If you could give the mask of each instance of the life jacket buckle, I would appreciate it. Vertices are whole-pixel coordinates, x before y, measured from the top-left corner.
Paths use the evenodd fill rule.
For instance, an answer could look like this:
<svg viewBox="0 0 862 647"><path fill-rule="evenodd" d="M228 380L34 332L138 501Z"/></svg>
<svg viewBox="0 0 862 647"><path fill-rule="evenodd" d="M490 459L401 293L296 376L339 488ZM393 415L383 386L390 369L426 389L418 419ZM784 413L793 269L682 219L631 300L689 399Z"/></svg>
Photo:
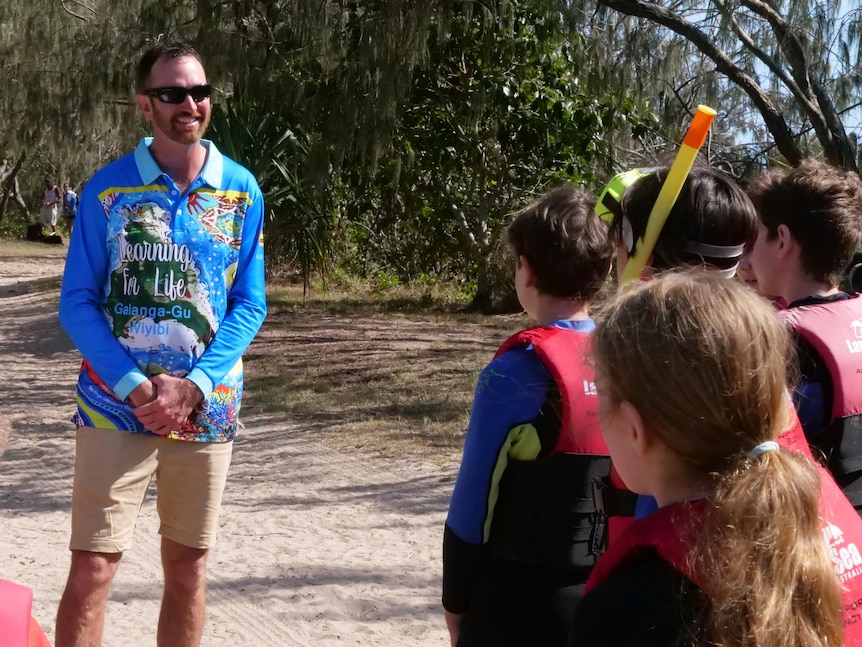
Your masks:
<svg viewBox="0 0 862 647"><path fill-rule="evenodd" d="M593 503L595 510L593 514L593 525L589 545L590 553L598 558L602 554L606 551L608 544L608 523L609 517L605 500L605 493L612 488L606 477L594 477L591 482L592 488Z"/></svg>

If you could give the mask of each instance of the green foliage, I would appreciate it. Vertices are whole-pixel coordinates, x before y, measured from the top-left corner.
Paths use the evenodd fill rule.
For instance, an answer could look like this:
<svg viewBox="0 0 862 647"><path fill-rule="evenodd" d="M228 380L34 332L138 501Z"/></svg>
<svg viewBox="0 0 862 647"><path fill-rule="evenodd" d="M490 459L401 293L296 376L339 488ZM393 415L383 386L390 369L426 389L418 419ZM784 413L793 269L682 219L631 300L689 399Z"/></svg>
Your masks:
<svg viewBox="0 0 862 647"><path fill-rule="evenodd" d="M461 9L449 20L449 32L443 37L432 36L429 45L429 66L415 71L411 90L397 121L391 156L375 177L360 211L351 217L363 226L353 232L364 262L372 261L410 280L425 270L477 280L477 305L488 306L498 283L490 280L489 259L513 213L550 186L565 182L590 183L597 158L606 152L603 131L606 121L637 117L631 107L616 108L600 97L590 97L580 89L578 73L584 42L569 37L559 14L548 10L543 3L519 2L505 20L489 11L466 11L472 3L456 4Z"/></svg>
<svg viewBox="0 0 862 647"><path fill-rule="evenodd" d="M278 113L264 113L253 101L229 100L214 107L210 129L210 136L222 152L247 168L255 175L263 193L267 219L267 253L271 259L281 263L294 263L299 266L305 286L314 270L325 277L331 236L335 221L333 209L326 193L309 191L302 179L303 170L308 160L307 136L293 131Z"/></svg>

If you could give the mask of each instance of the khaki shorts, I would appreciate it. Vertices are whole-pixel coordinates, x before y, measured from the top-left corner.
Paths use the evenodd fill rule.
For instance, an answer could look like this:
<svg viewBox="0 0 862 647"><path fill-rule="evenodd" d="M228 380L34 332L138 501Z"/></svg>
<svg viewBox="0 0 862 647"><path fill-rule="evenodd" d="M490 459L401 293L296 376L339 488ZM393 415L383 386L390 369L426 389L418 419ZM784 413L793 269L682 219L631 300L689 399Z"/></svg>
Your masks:
<svg viewBox="0 0 862 647"><path fill-rule="evenodd" d="M131 547L134 528L151 479L155 474L161 535L179 544L193 548L208 549L215 544L219 512L232 452L232 443L200 443L167 439L162 437L117 430L79 427L76 438L76 456L73 493L71 549L105 553L119 553Z"/></svg>
<svg viewBox="0 0 862 647"><path fill-rule="evenodd" d="M39 224L55 226L57 223L58 211L56 206L46 207L42 206L40 210L39 220Z"/></svg>

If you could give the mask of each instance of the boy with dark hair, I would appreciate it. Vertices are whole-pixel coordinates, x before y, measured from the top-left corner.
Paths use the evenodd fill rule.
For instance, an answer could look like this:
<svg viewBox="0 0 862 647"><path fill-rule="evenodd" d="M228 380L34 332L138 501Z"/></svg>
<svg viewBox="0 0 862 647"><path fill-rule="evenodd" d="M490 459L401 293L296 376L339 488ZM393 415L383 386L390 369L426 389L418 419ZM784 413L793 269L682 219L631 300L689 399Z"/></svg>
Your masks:
<svg viewBox="0 0 862 647"><path fill-rule="evenodd" d="M509 338L479 377L461 465L445 528L443 554L443 603L453 645L499 644L514 645L565 645L573 607L594 564L595 520L591 486L592 477L608 475L609 461L597 418L597 403L592 370L584 355L593 325L588 308L610 273L613 250L605 223L594 213L595 199L582 190L569 186L555 189L522 211L509 228L509 241L516 257L515 283L519 301L537 325Z"/></svg>
<svg viewBox="0 0 862 647"><path fill-rule="evenodd" d="M862 182L857 174L809 159L797 168L771 170L753 182L748 191L760 219L758 235L751 252L751 264L762 292L782 298L789 306L779 314L796 333L801 380L793 398L808 441L824 453L837 482L858 511L862 510L862 322L862 300L859 295L842 292L838 286L862 239Z"/></svg>

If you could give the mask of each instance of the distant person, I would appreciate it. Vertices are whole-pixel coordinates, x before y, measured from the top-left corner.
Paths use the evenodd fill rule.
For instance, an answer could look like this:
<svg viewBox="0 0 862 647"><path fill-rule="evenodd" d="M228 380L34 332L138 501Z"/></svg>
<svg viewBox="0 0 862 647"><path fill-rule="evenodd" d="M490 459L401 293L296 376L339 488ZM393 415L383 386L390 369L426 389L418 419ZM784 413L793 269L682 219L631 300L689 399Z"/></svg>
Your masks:
<svg viewBox="0 0 862 647"><path fill-rule="evenodd" d="M788 306L779 314L794 332L801 380L794 394L794 401L808 441L823 453L834 476L858 511L862 512L862 363L862 299L859 294L840 291L839 285L862 240L862 183L857 173L842 170L810 159L798 167L777 169L765 173L750 186L749 192L760 220L758 235L751 254L751 262L761 291L781 298Z"/></svg>
<svg viewBox="0 0 862 647"><path fill-rule="evenodd" d="M58 206L61 202L61 195L60 190L54 182L50 178L46 178L45 181L39 218L39 222L42 226L47 225L51 227L52 234L57 233Z"/></svg>
<svg viewBox="0 0 862 647"><path fill-rule="evenodd" d="M31 610L33 595L32 590L22 585L0 579L0 644L4 647L50 647L50 643L41 628L31 615ZM0 412L0 456L5 451L11 432L11 423Z"/></svg>
<svg viewBox="0 0 862 647"><path fill-rule="evenodd" d="M57 613L57 647L100 645L107 597L123 552L130 547L137 517L151 478L156 474L164 585L157 643L174 647L193 647L199 645L205 618L207 556L216 539L219 512L238 422L243 386L242 355L261 326L266 313L262 232L264 210L260 188L250 172L222 155L212 142L202 139L211 118L211 90L198 52L186 43L157 43L139 59L136 78L136 104L154 131L134 151L98 171L83 190L60 296L60 320L85 359L78 379L76 461L72 501L71 572ZM142 630L130 642L141 640Z"/></svg>
<svg viewBox="0 0 862 647"><path fill-rule="evenodd" d="M536 325L509 338L479 376L459 471L445 527L443 551L443 604L452 645L565 646L573 607L596 560L597 524L592 505L592 477L608 474L610 460L596 420L597 405L592 369L585 356L593 324L589 306L610 274L612 253L606 226L594 212L595 198L579 189L569 186L555 189L524 209L509 227L508 238L515 257L515 285L519 301Z"/></svg>
<svg viewBox="0 0 862 647"><path fill-rule="evenodd" d="M68 183L63 184L62 202L63 216L68 228L70 235L72 231L77 213L78 203L78 199L77 194L73 191Z"/></svg>
<svg viewBox="0 0 862 647"><path fill-rule="evenodd" d="M696 647L708 645L782 647L838 647L862 644L862 620L858 600L862 598L862 522L826 470L801 453L786 451L776 442L794 416L787 394L787 356L791 342L768 302L736 281L721 280L714 272L670 273L632 287L611 301L597 319L593 348L602 429L615 466L629 489L656 499L660 510L635 521L598 561L576 610L570 641L571 647Z"/></svg>

